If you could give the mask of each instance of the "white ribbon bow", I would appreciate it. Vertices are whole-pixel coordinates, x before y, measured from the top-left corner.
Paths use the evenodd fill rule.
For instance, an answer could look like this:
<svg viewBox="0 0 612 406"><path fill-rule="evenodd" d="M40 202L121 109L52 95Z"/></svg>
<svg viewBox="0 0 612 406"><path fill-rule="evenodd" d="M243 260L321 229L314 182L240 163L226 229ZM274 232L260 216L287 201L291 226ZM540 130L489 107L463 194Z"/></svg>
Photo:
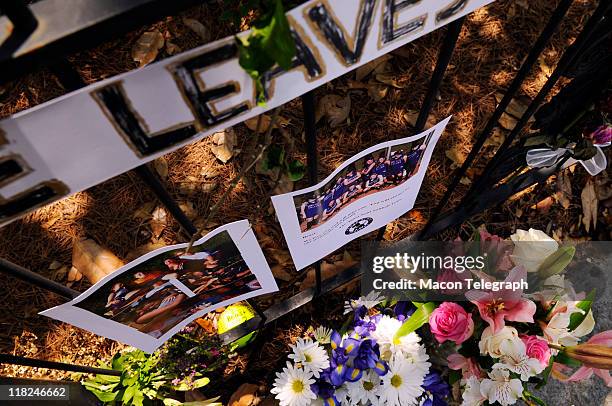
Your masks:
<svg viewBox="0 0 612 406"><path fill-rule="evenodd" d="M570 149L562 148L553 149L549 148L538 148L527 151L526 160L528 166L534 168L548 167L556 164L558 160ZM605 145L594 145L597 151L594 157L587 160L577 160L570 157L563 166L564 168L580 163L590 175L595 176L607 168L607 160L605 155L600 146L607 146Z"/></svg>

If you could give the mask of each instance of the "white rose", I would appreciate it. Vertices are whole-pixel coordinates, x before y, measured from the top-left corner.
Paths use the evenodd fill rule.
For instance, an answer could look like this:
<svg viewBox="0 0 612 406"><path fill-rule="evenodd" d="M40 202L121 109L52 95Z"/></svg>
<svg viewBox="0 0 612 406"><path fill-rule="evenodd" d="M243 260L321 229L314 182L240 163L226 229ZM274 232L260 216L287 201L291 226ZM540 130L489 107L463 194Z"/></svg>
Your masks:
<svg viewBox="0 0 612 406"><path fill-rule="evenodd" d="M494 358L498 358L503 355L502 346L503 342L512 341L518 339L518 333L515 328L507 326L503 327L497 334L493 334L490 325L483 330L479 344L480 353L484 355L488 355Z"/></svg>
<svg viewBox="0 0 612 406"><path fill-rule="evenodd" d="M557 242L541 231L530 228L529 231L519 230L510 237L514 244L514 249L511 258L515 265L519 266L521 265L529 272L536 272L541 264L546 260L546 258L557 251L559 247Z"/></svg>

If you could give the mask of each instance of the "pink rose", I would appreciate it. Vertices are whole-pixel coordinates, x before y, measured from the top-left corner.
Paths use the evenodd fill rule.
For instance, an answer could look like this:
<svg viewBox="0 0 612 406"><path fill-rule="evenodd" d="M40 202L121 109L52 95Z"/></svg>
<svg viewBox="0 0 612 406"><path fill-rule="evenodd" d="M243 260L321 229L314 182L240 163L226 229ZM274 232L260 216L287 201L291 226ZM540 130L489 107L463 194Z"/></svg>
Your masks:
<svg viewBox="0 0 612 406"><path fill-rule="evenodd" d="M534 358L538 360L544 366L548 365L551 354L550 349L546 340L541 339L536 336L519 336L525 345L527 354L530 358Z"/></svg>
<svg viewBox="0 0 612 406"><path fill-rule="evenodd" d="M434 310L430 317L429 322L431 331L434 335L438 342L442 343L449 339L457 344L460 344L469 338L473 334L474 325L471 314L469 314L458 304L451 302L443 302L438 308Z"/></svg>

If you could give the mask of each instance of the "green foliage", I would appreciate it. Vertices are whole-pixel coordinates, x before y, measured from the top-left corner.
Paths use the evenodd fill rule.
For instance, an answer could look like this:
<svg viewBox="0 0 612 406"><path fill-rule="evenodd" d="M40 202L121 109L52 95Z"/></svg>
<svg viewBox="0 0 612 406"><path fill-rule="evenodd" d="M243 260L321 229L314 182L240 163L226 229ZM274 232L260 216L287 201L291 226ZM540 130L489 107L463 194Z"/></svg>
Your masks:
<svg viewBox="0 0 612 406"><path fill-rule="evenodd" d="M175 399L176 393L196 389L207 385L211 380L207 377L202 376L202 372L209 372L221 367L227 362L227 355L217 347L218 343L208 342L201 342L181 336L171 340L160 350L152 354L148 354L138 350L115 354L111 361L111 365L101 364L102 367L122 372L120 376L97 375L93 378L83 381L82 385L103 402L114 405L130 405L139 406L152 404L156 400L161 401L166 405L217 405L216 399L200 402L192 402L184 403Z"/></svg>
<svg viewBox="0 0 612 406"><path fill-rule="evenodd" d="M533 394L527 390L523 390L523 398L529 403L527 404L533 405L546 406L546 403L541 399L537 397Z"/></svg>
<svg viewBox="0 0 612 406"><path fill-rule="evenodd" d="M571 331L575 330L584 320L588 314L591 309L592 303L595 297L595 288L589 292L585 300L579 302L576 307L584 311L584 313L577 312L570 315L570 322L568 326L568 330Z"/></svg>
<svg viewBox="0 0 612 406"><path fill-rule="evenodd" d="M245 4L247 8L258 3L262 10L258 18L253 22L250 35L246 37L237 37L237 43L239 50L239 64L255 81L258 105L265 105L263 75L277 64L284 70L290 69L292 60L296 52L295 43L291 34L289 23L285 15L285 10L281 0L267 0L262 2L249 1Z"/></svg>
<svg viewBox="0 0 612 406"><path fill-rule="evenodd" d="M292 181L298 181L304 177L306 169L305 165L300 160L288 160L284 147L277 145L271 145L268 148L266 153L261 162L261 169L265 172L279 170L280 173L284 173Z"/></svg>
<svg viewBox="0 0 612 406"><path fill-rule="evenodd" d="M405 336L421 327L429 321L429 317L436 307L435 303L431 302L424 303L420 303L412 302L417 308L410 318L403 323L394 336L394 340L398 340L402 337Z"/></svg>
<svg viewBox="0 0 612 406"><path fill-rule="evenodd" d="M556 252L548 256L538 269L538 276L543 280L551 276L561 273L571 262L576 252L576 248L572 246L564 246L559 248Z"/></svg>

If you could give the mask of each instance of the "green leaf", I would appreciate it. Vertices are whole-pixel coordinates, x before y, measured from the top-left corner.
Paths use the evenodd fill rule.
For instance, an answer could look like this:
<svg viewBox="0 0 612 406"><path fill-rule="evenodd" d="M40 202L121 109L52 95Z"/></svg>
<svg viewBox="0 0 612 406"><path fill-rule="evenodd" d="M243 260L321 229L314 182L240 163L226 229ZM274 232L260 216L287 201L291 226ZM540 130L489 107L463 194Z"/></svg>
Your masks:
<svg viewBox="0 0 612 406"><path fill-rule="evenodd" d="M571 262L576 252L576 248L572 246L564 246L559 248L556 252L548 256L538 269L538 276L543 280L551 276L561 273Z"/></svg>
<svg viewBox="0 0 612 406"><path fill-rule="evenodd" d="M128 405L134 396L137 390L135 386L130 386L128 387L127 387L123 394L122 398L122 402Z"/></svg>
<svg viewBox="0 0 612 406"><path fill-rule="evenodd" d="M550 357L549 362L545 370L542 372L541 376L542 380L534 387L537 389L539 389L548 383L548 379L552 371L553 365L555 360L554 357Z"/></svg>
<svg viewBox="0 0 612 406"><path fill-rule="evenodd" d="M175 399L169 398L164 398L162 401L165 406L174 406L183 405L184 403L179 401Z"/></svg>
<svg viewBox="0 0 612 406"><path fill-rule="evenodd" d="M304 177L306 171L306 167L301 161L297 160L292 160L287 166L287 175L291 181L298 181Z"/></svg>
<svg viewBox="0 0 612 406"><path fill-rule="evenodd" d="M584 313L577 312L571 314L570 318L570 322L568 326L568 330L571 331L575 330L584 320L588 314L590 310L595 297L595 288L589 292L585 300L579 302L576 307L584 311Z"/></svg>
<svg viewBox="0 0 612 406"><path fill-rule="evenodd" d="M86 389L93 393L100 401L105 402L111 402L115 400L116 399L119 392L111 392L103 391L84 385Z"/></svg>
<svg viewBox="0 0 612 406"><path fill-rule="evenodd" d="M143 406L144 396L140 391L136 391L132 400L132 404L136 406Z"/></svg>
<svg viewBox="0 0 612 406"><path fill-rule="evenodd" d="M545 402L541 399L537 397L531 393L527 390L524 390L523 392L523 396L525 399L537 404L537 405L542 406L547 406Z"/></svg>
<svg viewBox="0 0 612 406"><path fill-rule="evenodd" d="M556 362L572 367L579 367L583 364L582 363L576 360L571 358L565 354L566 353L560 351L555 357L554 355L554 362Z"/></svg>
<svg viewBox="0 0 612 406"><path fill-rule="evenodd" d="M399 341L400 338L407 335L416 330L428 322L429 317L436 307L435 303L431 302L423 303L414 303L417 308L410 318L403 323L400 327L396 333L394 337L394 341Z"/></svg>
<svg viewBox="0 0 612 406"><path fill-rule="evenodd" d="M179 383L181 384L175 386L173 385L170 387L174 390L179 391L187 391L191 389L191 388L187 383L183 382Z"/></svg>
<svg viewBox="0 0 612 406"><path fill-rule="evenodd" d="M282 167L284 163L285 159L285 152L283 146L274 145L268 146L267 152L262 162L262 168L264 171L271 170L278 167Z"/></svg>
<svg viewBox="0 0 612 406"><path fill-rule="evenodd" d="M193 382L193 388L199 388L207 385L210 381L210 379L206 377L204 377L199 379L198 379Z"/></svg>

